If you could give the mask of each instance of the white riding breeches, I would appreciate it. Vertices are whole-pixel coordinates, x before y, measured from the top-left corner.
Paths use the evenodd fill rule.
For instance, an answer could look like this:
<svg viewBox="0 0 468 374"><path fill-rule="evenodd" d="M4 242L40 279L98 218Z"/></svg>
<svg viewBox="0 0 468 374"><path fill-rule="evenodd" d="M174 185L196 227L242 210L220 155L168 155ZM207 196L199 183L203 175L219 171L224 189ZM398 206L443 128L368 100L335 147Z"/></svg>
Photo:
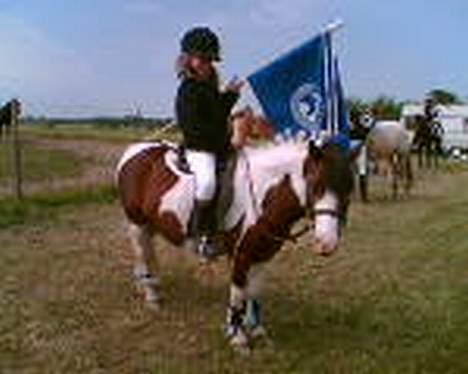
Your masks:
<svg viewBox="0 0 468 374"><path fill-rule="evenodd" d="M367 153L368 153L366 145L363 145L358 156L356 161L357 163L358 170L358 174L361 176L366 176L368 172L367 161Z"/></svg>
<svg viewBox="0 0 468 374"><path fill-rule="evenodd" d="M197 200L212 200L214 197L216 189L216 158L214 154L209 152L191 150L187 148L186 153L186 157L191 169L195 176L195 181L196 185L195 190L195 196Z"/></svg>
<svg viewBox="0 0 468 374"><path fill-rule="evenodd" d="M357 157L355 161L357 172L359 176L366 176L368 171L367 166L367 156L368 152L366 143L362 145L358 156ZM356 146L362 142L363 141L357 140L359 141L352 140L352 145Z"/></svg>

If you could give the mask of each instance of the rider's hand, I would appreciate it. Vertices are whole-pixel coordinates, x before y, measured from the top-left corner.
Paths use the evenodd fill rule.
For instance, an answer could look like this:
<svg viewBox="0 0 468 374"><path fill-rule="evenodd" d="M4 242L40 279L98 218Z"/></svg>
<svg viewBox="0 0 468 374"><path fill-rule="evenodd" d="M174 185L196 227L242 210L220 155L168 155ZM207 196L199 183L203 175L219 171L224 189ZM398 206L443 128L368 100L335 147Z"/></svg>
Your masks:
<svg viewBox="0 0 468 374"><path fill-rule="evenodd" d="M237 77L236 76L230 80L227 84L225 88L225 91L228 92L240 93L241 89L243 86L245 82Z"/></svg>

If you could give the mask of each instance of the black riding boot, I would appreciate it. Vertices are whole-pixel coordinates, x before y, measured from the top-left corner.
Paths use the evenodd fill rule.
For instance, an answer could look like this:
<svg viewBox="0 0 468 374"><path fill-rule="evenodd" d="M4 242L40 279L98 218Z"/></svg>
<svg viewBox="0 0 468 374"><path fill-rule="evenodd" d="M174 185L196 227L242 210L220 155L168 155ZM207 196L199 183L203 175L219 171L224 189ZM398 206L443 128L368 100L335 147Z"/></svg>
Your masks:
<svg viewBox="0 0 468 374"><path fill-rule="evenodd" d="M216 228L214 212L212 201L202 200L195 200L194 208L192 216L190 236L195 239L195 252L204 260L211 260L221 254L221 252L215 245L213 241L213 235L215 234Z"/></svg>

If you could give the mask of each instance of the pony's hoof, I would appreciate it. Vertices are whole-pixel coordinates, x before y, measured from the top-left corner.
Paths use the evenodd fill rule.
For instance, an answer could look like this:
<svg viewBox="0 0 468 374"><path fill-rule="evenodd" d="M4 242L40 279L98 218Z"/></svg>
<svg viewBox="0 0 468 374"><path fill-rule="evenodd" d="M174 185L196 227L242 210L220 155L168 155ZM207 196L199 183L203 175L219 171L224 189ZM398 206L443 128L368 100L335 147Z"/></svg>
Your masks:
<svg viewBox="0 0 468 374"><path fill-rule="evenodd" d="M239 354L243 356L247 356L251 355L252 351L252 350L250 346L233 346L234 351Z"/></svg>
<svg viewBox="0 0 468 374"><path fill-rule="evenodd" d="M251 338L256 339L262 338L266 338L267 337L267 333L265 328L261 325L258 325L251 329L249 334Z"/></svg>

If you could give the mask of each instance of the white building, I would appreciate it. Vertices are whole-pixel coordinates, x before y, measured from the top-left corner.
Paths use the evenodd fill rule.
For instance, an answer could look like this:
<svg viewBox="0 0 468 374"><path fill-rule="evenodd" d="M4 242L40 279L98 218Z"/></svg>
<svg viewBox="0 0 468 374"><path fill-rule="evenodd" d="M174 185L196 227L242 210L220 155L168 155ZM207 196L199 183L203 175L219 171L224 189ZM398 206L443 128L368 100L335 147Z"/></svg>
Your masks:
<svg viewBox="0 0 468 374"><path fill-rule="evenodd" d="M468 105L437 105L436 108L438 114L436 120L443 126L444 132L442 147L447 150L455 148L468 149ZM421 104L405 104L402 109L401 121L407 129L414 130L414 120L417 115L424 115L424 106Z"/></svg>

